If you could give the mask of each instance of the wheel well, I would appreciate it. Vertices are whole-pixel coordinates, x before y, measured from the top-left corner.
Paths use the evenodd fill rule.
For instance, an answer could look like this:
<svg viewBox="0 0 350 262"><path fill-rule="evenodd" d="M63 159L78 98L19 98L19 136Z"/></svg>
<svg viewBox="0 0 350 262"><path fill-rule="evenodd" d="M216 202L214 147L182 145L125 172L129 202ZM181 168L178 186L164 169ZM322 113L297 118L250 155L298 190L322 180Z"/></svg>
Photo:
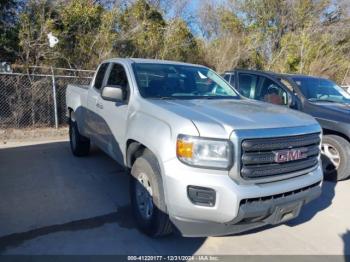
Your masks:
<svg viewBox="0 0 350 262"><path fill-rule="evenodd" d="M345 135L342 133L332 130L327 129L323 129L323 135L334 135L339 136L343 138L349 142L350 142L350 138Z"/></svg>
<svg viewBox="0 0 350 262"><path fill-rule="evenodd" d="M127 155L126 153L127 161L127 167L131 168L136 159L143 154L143 153L147 148L147 147L140 143L134 140L131 139L127 141L127 151L126 149Z"/></svg>

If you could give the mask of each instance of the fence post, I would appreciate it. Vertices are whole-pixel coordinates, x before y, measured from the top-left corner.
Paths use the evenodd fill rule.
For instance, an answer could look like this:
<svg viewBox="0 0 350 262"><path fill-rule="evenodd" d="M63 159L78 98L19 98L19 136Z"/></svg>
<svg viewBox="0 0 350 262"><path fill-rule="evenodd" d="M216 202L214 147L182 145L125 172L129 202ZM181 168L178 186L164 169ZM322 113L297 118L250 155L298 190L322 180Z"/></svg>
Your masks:
<svg viewBox="0 0 350 262"><path fill-rule="evenodd" d="M51 65L52 81L53 96L54 108L55 125L56 130L57 128L58 130L58 114L57 103L56 86L55 80L54 71Z"/></svg>

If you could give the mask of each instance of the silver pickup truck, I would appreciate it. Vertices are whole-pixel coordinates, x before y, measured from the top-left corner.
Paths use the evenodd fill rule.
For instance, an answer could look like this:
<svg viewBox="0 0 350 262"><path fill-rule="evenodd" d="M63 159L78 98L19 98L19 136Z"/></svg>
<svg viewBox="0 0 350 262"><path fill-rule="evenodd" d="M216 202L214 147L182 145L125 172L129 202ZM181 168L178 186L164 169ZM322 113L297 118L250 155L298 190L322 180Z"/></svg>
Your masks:
<svg viewBox="0 0 350 262"><path fill-rule="evenodd" d="M75 157L88 155L91 141L130 172L130 193L131 203L138 226L143 232L151 236L160 236L176 231L185 236L208 236L238 233L268 224L279 224L298 216L302 206L320 195L323 175L320 166L320 150L321 128L313 118L305 114L269 104L243 98L222 78L213 71L203 66L176 62L144 59L110 59L102 63L98 68L90 86L69 85L66 92L66 99L71 149Z"/></svg>

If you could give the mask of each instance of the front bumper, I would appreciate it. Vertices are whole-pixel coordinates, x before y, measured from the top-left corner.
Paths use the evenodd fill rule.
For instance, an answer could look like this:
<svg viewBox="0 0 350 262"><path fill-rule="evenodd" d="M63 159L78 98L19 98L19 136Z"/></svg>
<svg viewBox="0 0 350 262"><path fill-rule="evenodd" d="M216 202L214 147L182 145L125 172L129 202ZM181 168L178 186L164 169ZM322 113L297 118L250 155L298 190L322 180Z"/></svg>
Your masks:
<svg viewBox="0 0 350 262"><path fill-rule="evenodd" d="M238 184L228 175L227 171L217 171L191 168L180 163L176 159L165 163L163 169L165 176L164 182L168 212L171 220L175 226L182 235L191 237L224 235L242 232L269 224L275 224L282 223L299 215L300 208L305 204L318 197L321 192L322 171L320 167L304 175L280 181L262 184ZM216 203L213 207L195 205L189 199L187 195L187 188L189 185L212 188L216 191ZM256 201L254 204L253 200L262 199L265 201ZM279 195L284 197L272 198ZM305 191L300 191L303 187Z"/></svg>
<svg viewBox="0 0 350 262"><path fill-rule="evenodd" d="M302 206L307 203L316 198L321 194L321 189L318 183L311 188L299 193L290 195L276 200L274 199L254 203L244 204L240 206L237 217L232 221L225 223L217 223L202 221L185 220L180 218L171 218L172 221L177 230L184 236L193 237L218 236L222 235L235 234L261 227L265 225L273 225L282 223L292 219L298 216Z"/></svg>

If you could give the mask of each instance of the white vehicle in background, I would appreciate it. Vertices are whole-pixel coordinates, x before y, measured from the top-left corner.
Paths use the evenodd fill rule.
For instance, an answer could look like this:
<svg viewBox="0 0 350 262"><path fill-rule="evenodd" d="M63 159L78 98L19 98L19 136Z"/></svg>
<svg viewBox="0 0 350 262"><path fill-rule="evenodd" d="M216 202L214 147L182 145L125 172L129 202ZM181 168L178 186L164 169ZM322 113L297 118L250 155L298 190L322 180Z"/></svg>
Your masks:
<svg viewBox="0 0 350 262"><path fill-rule="evenodd" d="M341 85L342 88L346 91L348 91L346 92L350 94L350 85Z"/></svg>
<svg viewBox="0 0 350 262"><path fill-rule="evenodd" d="M348 91L346 92L350 94L350 85L343 85L341 87L346 91Z"/></svg>

